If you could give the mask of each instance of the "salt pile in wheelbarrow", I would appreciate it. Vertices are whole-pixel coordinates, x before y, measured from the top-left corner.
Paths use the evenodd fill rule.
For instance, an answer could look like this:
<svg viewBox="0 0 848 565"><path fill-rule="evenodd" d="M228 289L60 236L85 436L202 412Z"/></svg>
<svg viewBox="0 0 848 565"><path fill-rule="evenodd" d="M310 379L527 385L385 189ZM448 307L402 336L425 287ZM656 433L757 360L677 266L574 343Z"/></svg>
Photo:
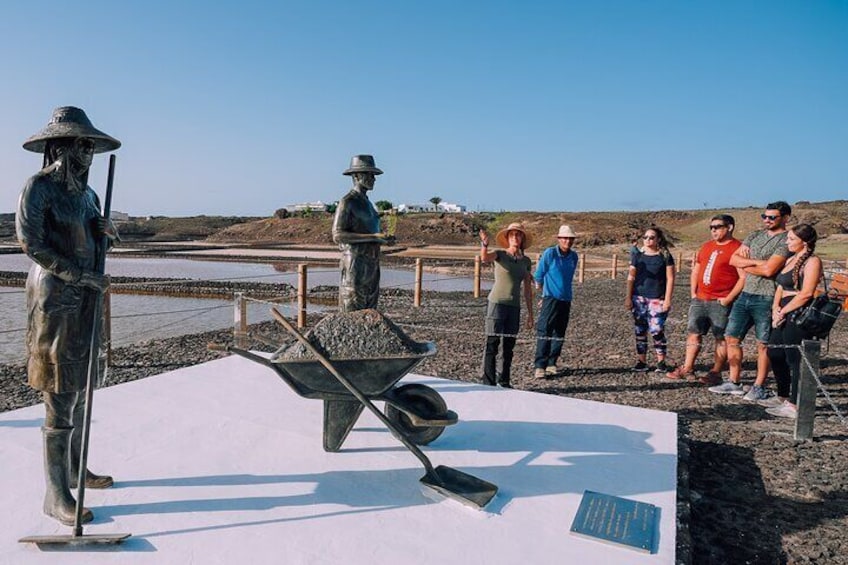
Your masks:
<svg viewBox="0 0 848 565"><path fill-rule="evenodd" d="M428 352L431 344L414 341L389 319L374 308L350 312L329 314L320 321L304 336L321 354L333 359L362 359L399 356L417 356ZM281 347L272 356L273 361L316 359L302 344L296 343Z"/></svg>

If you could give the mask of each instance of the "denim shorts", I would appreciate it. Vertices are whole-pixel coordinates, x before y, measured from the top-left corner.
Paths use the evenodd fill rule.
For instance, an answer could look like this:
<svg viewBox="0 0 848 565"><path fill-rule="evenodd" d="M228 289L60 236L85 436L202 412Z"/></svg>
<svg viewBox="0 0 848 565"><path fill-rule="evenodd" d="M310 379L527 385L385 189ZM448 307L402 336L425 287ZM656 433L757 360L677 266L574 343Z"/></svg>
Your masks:
<svg viewBox="0 0 848 565"><path fill-rule="evenodd" d="M726 336L735 338L742 342L751 326L755 328L755 336L758 342L768 343L771 327L771 312L773 300L773 296L758 295L742 292L732 306L725 332Z"/></svg>
<svg viewBox="0 0 848 565"><path fill-rule="evenodd" d="M688 313L687 333L691 334L706 335L711 329L713 336L717 339L723 339L725 331L727 326L730 307L723 306L716 300L707 300L695 298L691 301Z"/></svg>

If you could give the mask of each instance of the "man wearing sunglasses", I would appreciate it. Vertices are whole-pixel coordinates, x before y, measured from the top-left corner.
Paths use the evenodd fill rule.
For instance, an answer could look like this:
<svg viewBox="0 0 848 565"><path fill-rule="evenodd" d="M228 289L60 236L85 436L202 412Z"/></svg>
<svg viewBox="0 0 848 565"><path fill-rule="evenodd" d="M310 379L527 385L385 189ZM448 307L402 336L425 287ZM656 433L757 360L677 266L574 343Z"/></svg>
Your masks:
<svg viewBox="0 0 848 565"><path fill-rule="evenodd" d="M754 328L757 344L757 372L755 384L745 396L746 400L755 401L767 399L768 395L763 387L769 368L767 348L771 326L771 307L776 287L774 278L791 254L786 245L787 232L786 225L791 214L791 207L784 200L767 204L765 212L761 216L765 228L749 234L731 258L730 264L745 271L746 275L742 292L734 303L730 313L726 332L729 372L729 380L708 389L713 393L740 395L745 394L740 381L743 354L741 344L749 329Z"/></svg>
<svg viewBox="0 0 848 565"><path fill-rule="evenodd" d="M730 265L731 256L743 243L733 237L735 221L731 215L719 214L712 217L709 226L711 239L702 245L696 256L690 278L691 300L688 315L686 353L683 365L665 375L670 379L696 380L694 365L700 351L702 338L711 330L715 340L715 351L713 368L698 381L711 386L722 384L721 372L727 360L727 351L725 339L725 331L731 306L736 298L742 291L745 275L742 269Z"/></svg>

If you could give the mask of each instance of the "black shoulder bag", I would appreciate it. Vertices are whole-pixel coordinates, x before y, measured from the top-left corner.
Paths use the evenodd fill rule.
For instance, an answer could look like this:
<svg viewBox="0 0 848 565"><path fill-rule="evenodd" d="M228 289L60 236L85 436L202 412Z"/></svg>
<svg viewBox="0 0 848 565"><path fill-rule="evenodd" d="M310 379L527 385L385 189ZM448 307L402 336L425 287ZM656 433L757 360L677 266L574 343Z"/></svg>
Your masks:
<svg viewBox="0 0 848 565"><path fill-rule="evenodd" d="M827 278L823 277L825 289L824 293L815 297L805 306L795 311L791 321L805 332L819 339L826 338L843 309L843 302L835 292L827 291Z"/></svg>

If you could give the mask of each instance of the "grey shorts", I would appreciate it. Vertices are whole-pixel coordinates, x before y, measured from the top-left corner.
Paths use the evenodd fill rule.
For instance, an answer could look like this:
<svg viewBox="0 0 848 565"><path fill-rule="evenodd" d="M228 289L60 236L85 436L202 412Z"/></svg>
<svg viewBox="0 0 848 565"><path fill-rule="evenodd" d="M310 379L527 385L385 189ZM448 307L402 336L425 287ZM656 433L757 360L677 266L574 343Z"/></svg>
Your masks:
<svg viewBox="0 0 848 565"><path fill-rule="evenodd" d="M705 300L696 298L691 301L688 313L687 333L691 334L706 335L711 329L713 336L717 339L723 339L728 320L730 308L722 305L716 300Z"/></svg>

